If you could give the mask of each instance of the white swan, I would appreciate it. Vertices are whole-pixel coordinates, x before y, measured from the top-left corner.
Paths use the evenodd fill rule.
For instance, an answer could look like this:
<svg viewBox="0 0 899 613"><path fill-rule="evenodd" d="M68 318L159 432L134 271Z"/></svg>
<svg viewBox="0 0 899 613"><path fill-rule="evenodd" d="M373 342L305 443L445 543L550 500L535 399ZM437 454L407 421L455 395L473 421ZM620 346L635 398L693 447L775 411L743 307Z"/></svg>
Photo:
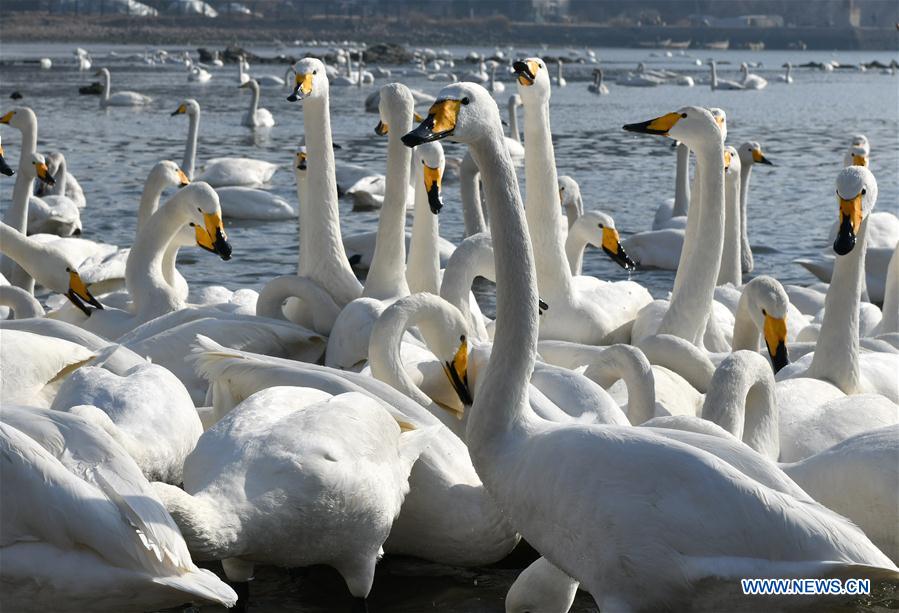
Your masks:
<svg viewBox="0 0 899 613"><path fill-rule="evenodd" d="M87 363L95 357L95 353L78 344L66 340L14 329L2 329L0 335L0 382L3 386L3 403L16 403L44 407L49 407L64 379L72 372Z"/></svg>
<svg viewBox="0 0 899 613"><path fill-rule="evenodd" d="M35 191L35 195L41 196L50 195L63 195L68 197L74 201L79 209L86 207L86 199L82 188L75 176L68 172L65 156L61 152L55 151L46 156L46 160L49 171L56 181L56 185L50 186L43 184L38 185ZM65 177L65 183L59 182L63 174Z"/></svg>
<svg viewBox="0 0 899 613"><path fill-rule="evenodd" d="M102 310L102 305L93 297L80 275L77 267L67 252L51 244L43 244L18 232L4 223L0 223L0 251L21 267L40 284L50 290L67 296L70 301L88 317L94 312L87 304Z"/></svg>
<svg viewBox="0 0 899 613"><path fill-rule="evenodd" d="M300 203L305 209L301 214L305 222L300 225L300 247L311 256L299 259L298 274L312 279L328 292L339 306L344 306L362 294L362 287L350 267L341 237L334 157L330 123L329 88L324 64L316 58L306 58L295 65L295 88L288 100L302 100L307 160L306 176L308 200ZM312 317L300 322L308 326Z"/></svg>
<svg viewBox="0 0 899 613"><path fill-rule="evenodd" d="M385 383L366 375L224 348L203 338L198 338L197 369L209 379L216 415L224 415L238 402L262 389L282 385L312 388L334 395L350 392L363 393L391 412L399 411L407 421L422 429L438 428L429 445L422 453L421 461L413 466L410 482L411 489L385 546L387 552L414 556L446 564L461 566L479 566L500 560L514 548L518 541L518 535L506 522L476 475L464 443L425 408Z"/></svg>
<svg viewBox="0 0 899 613"><path fill-rule="evenodd" d="M19 130L22 135L20 154L12 197L12 202L3 218L3 222L23 234L27 234L28 206L30 196L33 192L34 181L38 173L33 156L36 152L37 134L38 130L37 119L33 111L27 107L17 107L0 117L0 124L5 124ZM19 267L6 258L0 271L14 285L33 293L34 281Z"/></svg>
<svg viewBox="0 0 899 613"><path fill-rule="evenodd" d="M567 82L563 75L563 63L561 59L557 59L557 75L552 80L552 84L558 87L563 87L567 86Z"/></svg>
<svg viewBox="0 0 899 613"><path fill-rule="evenodd" d="M868 215L872 212L877 200L877 183L873 175L865 166L849 166L840 171L836 182L839 207L840 228L833 246L836 257L833 279L827 293L824 318L814 352L806 355L778 375L779 380L798 377L809 377L833 383L847 394L872 393L882 394L894 402L899 402L899 383L895 376L899 363L899 355L878 352L859 353L858 309L863 280Z"/></svg>
<svg viewBox="0 0 899 613"><path fill-rule="evenodd" d="M258 106L260 94L260 84L254 79L250 79L237 87L244 89L249 88L251 92L251 96L249 108L242 118L241 124L245 126L253 128L260 127L271 127L275 125L274 119L270 111L264 108Z"/></svg>
<svg viewBox="0 0 899 613"><path fill-rule="evenodd" d="M518 125L517 108L523 105L519 95L516 93L510 96L507 105L509 116L509 135L504 139L515 164L519 165L523 164L525 155L525 150L521 140L520 131Z"/></svg>
<svg viewBox="0 0 899 613"><path fill-rule="evenodd" d="M214 158L206 161L203 172L199 176L195 175L195 168L200 116L200 108L196 100L188 99L181 103L171 115L187 114L189 119L189 130L182 164L182 168L191 180L201 180L215 188L229 186L257 187L269 182L279 166L266 161L249 158Z"/></svg>
<svg viewBox="0 0 899 613"><path fill-rule="evenodd" d="M187 601L210 602L232 607L238 596L210 571L195 567L180 532L145 478L124 450L100 429L77 416L29 407L4 406L0 414L0 454L4 458L3 489L18 492L14 502L7 496L2 507L4 542L0 552L5 560L2 577L7 605L19 611L81 611L94 607L120 611L145 611L180 605Z"/></svg>
<svg viewBox="0 0 899 613"><path fill-rule="evenodd" d="M743 84L735 81L723 79L719 79L717 73L717 64L714 60L710 60L709 63L711 75L710 86L713 91L718 90L744 90L745 88Z"/></svg>
<svg viewBox="0 0 899 613"><path fill-rule="evenodd" d="M673 200L667 200L657 207L653 222L652 230L661 230L666 228L683 229L686 225L686 217L690 201L690 179L689 166L690 150L684 143L676 143L676 159L675 196Z"/></svg>
<svg viewBox="0 0 899 613"><path fill-rule="evenodd" d="M705 579L731 580L740 576L775 573L779 576L825 575L868 565L872 574L895 578L899 570L852 524L809 500L795 487L793 495L751 478L709 453L644 429L614 426L557 425L536 418L529 412L526 383L533 366L538 333L536 276L512 162L502 146L502 131L498 113L489 93L473 84L456 84L443 89L427 120L403 138L409 146L448 136L468 144L483 170L496 257L499 318L491 362L476 391L468 426L468 447L474 464L486 486L525 538L564 572L578 580L604 610L630 610L694 602L696 584ZM634 496L651 495L656 502L644 511L630 503ZM522 488L521 483L539 483L547 487ZM717 493L713 500L706 495L710 486ZM773 470L769 478L785 480ZM710 115L711 129L718 132Z"/></svg>
<svg viewBox="0 0 899 613"><path fill-rule="evenodd" d="M407 492L410 470L429 441L428 430L401 431L412 426L396 420L375 401L359 393L333 395L316 389L296 387L272 387L248 397L202 436L185 463L184 490L156 483L156 490L181 529L194 556L200 559L222 560L226 575L233 581L251 580L255 562L291 567L326 564L339 571L353 597L364 599L370 591L378 558Z"/></svg>
<svg viewBox="0 0 899 613"><path fill-rule="evenodd" d="M740 181L740 232L742 273L749 273L755 268L748 234L748 192L752 168L755 164L774 165L763 153L761 145L755 141L747 141L740 145L737 151L741 162Z"/></svg>
<svg viewBox="0 0 899 613"><path fill-rule="evenodd" d="M786 69L785 74L776 76L778 81L786 84L790 84L794 83L794 79L792 76L792 65L789 61L782 66Z"/></svg>
<svg viewBox="0 0 899 613"><path fill-rule="evenodd" d="M416 149L412 157L415 203L413 225L406 268L406 281L411 292L427 292L438 295L440 289L440 261L438 245L438 215L443 205L441 201L441 186L445 165L445 158L442 145L438 143L431 143Z"/></svg>
<svg viewBox="0 0 899 613"><path fill-rule="evenodd" d="M537 263L541 297L550 305L551 314L541 319L541 338L574 341L597 345L612 330L633 319L639 309L651 301L651 296L642 286L630 281L610 283L586 276L573 276L566 257L562 236L561 203L549 119L550 84L547 68L540 58L532 58L513 64L517 74L519 93L524 104L526 153L525 172L528 183L526 212Z"/></svg>
<svg viewBox="0 0 899 613"><path fill-rule="evenodd" d="M593 82L588 87L588 91L597 95L609 95L609 88L604 82L603 71L599 68L593 70Z"/></svg>
<svg viewBox="0 0 899 613"><path fill-rule="evenodd" d="M572 275L578 276L582 273L584 251L588 244L594 247L599 248L613 261L626 270L633 270L637 268L637 264L628 255L620 243L614 220L607 214L594 210L588 210L578 217L570 228L565 243L565 250Z"/></svg>
<svg viewBox="0 0 899 613"><path fill-rule="evenodd" d="M41 154L35 153L33 157L33 165L36 171L36 176L43 183L50 185L59 184L62 194L58 195L52 194L41 197L30 195L28 207L28 234L51 234L64 237L82 233L82 226L80 216L80 210L76 202L65 195L67 177L62 173L58 180L52 177L45 159Z"/></svg>
<svg viewBox="0 0 899 613"><path fill-rule="evenodd" d="M767 80L758 75L750 73L748 64L744 62L741 65L742 78L741 83L746 90L757 90L764 89L768 84Z"/></svg>
<svg viewBox="0 0 899 613"><path fill-rule="evenodd" d="M152 101L151 97L132 91L121 91L111 94L111 78L109 70L103 67L93 75L102 77L102 91L100 99L100 108L105 108L111 106L127 107L144 106L149 105Z"/></svg>
<svg viewBox="0 0 899 613"><path fill-rule="evenodd" d="M488 63L489 71L490 69L488 84L488 90L495 94L499 94L505 92L505 85L502 83L496 80L496 70L499 65L496 61L492 61Z"/></svg>

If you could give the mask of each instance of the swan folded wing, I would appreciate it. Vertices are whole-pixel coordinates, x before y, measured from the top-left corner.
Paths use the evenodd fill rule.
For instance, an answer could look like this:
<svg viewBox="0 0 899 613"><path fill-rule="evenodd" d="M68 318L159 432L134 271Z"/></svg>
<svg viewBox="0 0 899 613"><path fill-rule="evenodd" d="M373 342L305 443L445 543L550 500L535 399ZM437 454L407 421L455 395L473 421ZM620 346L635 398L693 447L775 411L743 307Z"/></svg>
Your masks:
<svg viewBox="0 0 899 613"><path fill-rule="evenodd" d="M55 393L51 385L61 381L71 372L95 357L90 350L69 341L11 329L2 329L0 333L0 386L2 390L4 402L32 404L42 404L49 403Z"/></svg>

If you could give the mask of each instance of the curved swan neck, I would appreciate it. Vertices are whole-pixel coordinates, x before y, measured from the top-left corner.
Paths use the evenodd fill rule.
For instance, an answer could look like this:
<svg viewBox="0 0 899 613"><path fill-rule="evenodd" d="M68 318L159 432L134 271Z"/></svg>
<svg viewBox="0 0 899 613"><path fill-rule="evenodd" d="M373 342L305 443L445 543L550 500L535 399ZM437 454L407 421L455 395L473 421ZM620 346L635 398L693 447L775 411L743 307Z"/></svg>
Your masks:
<svg viewBox="0 0 899 613"><path fill-rule="evenodd" d="M623 380L628 390L628 407L627 416L632 425L639 425L655 416L655 383L650 361L636 348L623 345L613 345L602 352L594 361L589 364L584 374L606 389L619 379Z"/></svg>
<svg viewBox="0 0 899 613"><path fill-rule="evenodd" d="M34 280L30 275L38 270L46 257L49 247L41 244L6 223L0 223L0 251L12 260L17 265L16 270L30 282L30 288L14 282L12 284L33 295Z"/></svg>
<svg viewBox="0 0 899 613"><path fill-rule="evenodd" d="M13 313L13 319L21 319L39 317L44 317L45 311L41 304L29 293L21 288L10 285L0 286L0 306L5 306L10 308Z"/></svg>
<svg viewBox="0 0 899 613"><path fill-rule="evenodd" d="M584 253L589 240L579 230L579 225L574 224L569 227L569 231L565 243L565 251L571 274L574 275L580 275L582 270Z"/></svg>
<svg viewBox="0 0 899 613"><path fill-rule="evenodd" d="M310 311L313 315L313 327L316 332L323 333L332 329L341 309L332 298L320 285L308 278L289 275L273 279L266 284L260 292L256 304L256 315L276 319L286 320L283 311L283 304L289 298L296 298L308 305Z"/></svg>
<svg viewBox="0 0 899 613"><path fill-rule="evenodd" d="M103 103L107 103L110 98L111 80L111 76L108 70L104 69L101 74L103 81L103 91L101 99Z"/></svg>
<svg viewBox="0 0 899 613"><path fill-rule="evenodd" d="M427 193L424 184L423 166L419 165L415 170L414 189L415 198L413 224L406 274L407 283L411 292L427 292L433 294L439 294L440 283L439 279L440 263L438 247L438 216L430 210Z"/></svg>
<svg viewBox="0 0 899 613"><path fill-rule="evenodd" d="M445 269L440 289L440 296L450 304L458 309L468 321L468 328L471 336L477 335L480 340L488 340L481 337L481 327L474 321L469 302L469 296L475 277L480 276L493 280L495 276L494 257L489 233L482 233L467 238L460 243L450 258Z"/></svg>
<svg viewBox="0 0 899 613"><path fill-rule="evenodd" d="M385 194L380 214L375 248L368 276L364 285L363 296L379 299L385 299L409 295L409 290L405 275L406 251L405 246L405 225L407 192L410 174L411 150L402 143L401 137L412 129L412 112L403 115L402 121L396 126L390 125L388 137L387 175L385 181Z"/></svg>
<svg viewBox="0 0 899 613"><path fill-rule="evenodd" d="M434 403L423 391L416 386L405 370L401 356L401 346L402 338L406 330L440 313L445 306L438 306L435 301L440 299L432 295L433 300L418 300L428 295L417 295L414 302L409 304L395 303L395 307L385 311L372 327L369 346L369 363L372 375L425 407L430 407Z"/></svg>
<svg viewBox="0 0 899 613"><path fill-rule="evenodd" d="M260 97L260 89L258 83L251 82L249 86L251 93L251 98L249 108L249 115L251 120L255 121L255 117L258 109L258 105Z"/></svg>
<svg viewBox="0 0 899 613"><path fill-rule="evenodd" d="M162 181L161 173L154 168L148 177L143 189L139 206L135 242L141 230L148 220L158 209L159 201L162 193L165 187Z"/></svg>
<svg viewBox="0 0 899 613"><path fill-rule="evenodd" d="M742 268L743 272L751 272L753 268L753 257L748 236L748 195L749 183L753 165L751 161L741 162L740 185L740 236Z"/></svg>
<svg viewBox="0 0 899 613"><path fill-rule="evenodd" d="M735 314L732 344L732 351L745 350L758 351L759 347L761 334L750 313L749 297L747 290L748 286L744 286Z"/></svg>
<svg viewBox="0 0 899 613"><path fill-rule="evenodd" d="M487 226L481 206L481 200L479 182L479 168L468 151L463 158L460 167L460 195L463 207L463 218L466 237L487 231Z"/></svg>
<svg viewBox="0 0 899 613"><path fill-rule="evenodd" d="M725 175L725 199L724 203L725 215L723 247L717 280L718 285L730 283L737 287L742 286L741 239L742 229L741 231L740 188L739 174L735 170ZM736 159L731 163L739 163Z"/></svg>
<svg viewBox="0 0 899 613"><path fill-rule="evenodd" d="M198 140L198 134L200 118L200 111L198 107L195 112L188 115L189 119L189 127L188 136L185 147L185 151L182 162L182 169L189 179L193 181L196 161L196 156Z"/></svg>
<svg viewBox="0 0 899 613"><path fill-rule="evenodd" d="M490 441L508 431L526 419L529 409L527 392L529 380L535 363L538 332L538 295L533 252L530 244L517 180L511 158L505 146L498 116L493 126L479 139L470 144L470 149L479 167L484 168L484 184L490 216L495 222L491 232L493 242L497 283L496 293L497 321L492 352L485 373L480 382L467 426L467 441L481 473L490 478L491 471L489 467ZM551 186L555 193L557 182L552 181ZM556 211L560 207L556 199Z"/></svg>
<svg viewBox="0 0 899 613"><path fill-rule="evenodd" d="M690 149L683 143L678 143L676 151L677 161L676 171L675 200L672 212L672 217L684 216L687 215L690 199L689 170L689 161Z"/></svg>
<svg viewBox="0 0 899 613"><path fill-rule="evenodd" d="M702 407L702 418L714 422L757 451L769 458L776 459L779 454L779 434L773 375L769 366L758 354L734 354L719 365L712 379Z"/></svg>
<svg viewBox="0 0 899 613"><path fill-rule="evenodd" d="M307 192L316 205L307 207L307 223L300 227L301 242L307 245L309 254L316 254L315 258L305 258L299 262L299 271L301 275L310 277L329 291L339 305L344 305L361 295L362 287L349 265L341 238L335 165L332 140L328 97L311 98L302 102L307 153Z"/></svg>
<svg viewBox="0 0 899 613"><path fill-rule="evenodd" d="M525 155L526 193L526 207L525 212L536 264L537 280L541 292L548 296L569 294L571 289L571 272L564 250L561 232L561 206L558 188L558 180L551 134L548 102L529 104L526 100L524 105L526 150Z"/></svg>
<svg viewBox="0 0 899 613"><path fill-rule="evenodd" d="M659 328L659 332L679 336L700 347L707 320L711 310L721 257L723 242L725 188L723 166L723 142L717 140L695 150L700 173L702 206L690 206L690 215L700 215L694 236L687 235L669 306ZM688 249L687 241L702 240L702 249Z"/></svg>
<svg viewBox="0 0 899 613"><path fill-rule="evenodd" d="M860 393L859 350L859 303L865 280L864 276L868 217L862 220L855 247L845 256L836 256L830 285L825 298L825 312L811 364L808 370L808 376L830 381L847 394Z"/></svg>

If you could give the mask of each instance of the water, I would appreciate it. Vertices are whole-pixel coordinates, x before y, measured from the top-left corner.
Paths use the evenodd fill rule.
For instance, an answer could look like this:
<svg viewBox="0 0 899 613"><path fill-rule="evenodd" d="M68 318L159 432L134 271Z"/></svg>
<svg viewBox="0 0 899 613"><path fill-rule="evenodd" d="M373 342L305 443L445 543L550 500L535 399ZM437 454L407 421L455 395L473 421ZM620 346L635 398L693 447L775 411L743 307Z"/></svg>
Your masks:
<svg viewBox="0 0 899 613"><path fill-rule="evenodd" d="M826 245L825 234L837 215L833 184L851 135L865 133L872 143L871 168L879 181L879 210L895 210L899 199L899 79L873 72L794 70L795 84L788 86L773 81L782 64L835 59L843 63L893 59L883 52L690 52L693 57L654 58L649 50L599 49L608 77L641 61L698 76L706 70L691 63L694 57L719 59L723 78L734 78L740 61L763 62L755 71L771 81L767 89L755 92L711 92L708 87L624 88L609 82L611 96L588 95L586 78L592 66L565 66L569 87L553 90L551 113L559 174L569 174L579 181L587 208L599 208L614 216L623 235L649 229L657 204L673 195L675 155L668 140L624 133L620 125L652 118L685 105L720 106L727 111L730 144L756 139L776 166L755 168L750 195L750 238L755 251L756 274L771 274L785 283L810 284L816 280L791 260L815 254ZM303 132L301 106L285 102L287 91L263 89L261 104L275 114L276 127L254 132L240 125L249 95L236 87L235 67L211 68L214 78L206 84L188 83L182 66L149 67L124 55L144 52L144 46L83 45L92 51L96 66L110 66L114 90L137 90L155 98L149 109L99 109L97 96L78 96L77 89L93 80L90 73L79 73L72 68L71 45L3 44L0 72L0 115L16 104L8 98L11 91L20 90L40 120L38 151L63 150L89 201L82 215L85 237L127 246L133 240L140 191L151 166L160 159L181 160L187 131L187 118L169 116L185 97L197 98L203 110L198 160L234 155L259 158L282 164L270 189L291 201L295 196L292 162ZM517 570L495 568L462 570L400 559L387 559L380 565L372 597L372 611L415 612L427 610L481 613L503 611L502 600ZM259 288L269 278L295 272L298 248L295 222L228 224L235 257L228 262L196 249L182 249L178 266L194 289L208 285ZM349 611L345 589L332 571L317 569L298 579L279 569L261 568L252 589L252 611ZM382 173L385 166L385 140L374 135L377 116L364 113L363 100L374 87L331 89L332 124L339 162L367 164ZM457 183L446 182L440 234L456 242L463 235ZM597 250L587 250L584 272L608 279L625 279L628 275ZM377 213L351 213L350 201L340 201L344 234L375 229ZM641 270L631 277L647 286L656 297L671 289L674 272ZM3 144L12 163L18 161L19 131L2 128ZM419 77L399 78L410 86L436 94L441 86ZM55 66L48 72L21 61L52 57ZM0 202L8 206L13 181L0 181ZM256 65L252 73L282 75L285 67ZM589 597L581 594L572 611L595 611ZM461 145L444 142L448 156L462 156ZM506 81L506 93L497 96L502 108L514 85ZM272 47L250 47L256 54L275 55ZM537 48L515 50L516 58L538 53ZM489 311L491 291L480 286ZM546 49L543 54L558 55L565 49ZM460 58L470 49L451 49ZM122 56L104 58L113 49Z"/></svg>

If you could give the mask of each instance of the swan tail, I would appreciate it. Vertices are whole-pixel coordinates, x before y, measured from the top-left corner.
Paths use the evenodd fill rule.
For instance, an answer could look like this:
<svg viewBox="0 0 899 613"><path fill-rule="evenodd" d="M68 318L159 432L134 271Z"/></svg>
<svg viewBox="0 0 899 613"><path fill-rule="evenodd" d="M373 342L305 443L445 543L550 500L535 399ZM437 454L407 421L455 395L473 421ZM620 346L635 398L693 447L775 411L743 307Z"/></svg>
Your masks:
<svg viewBox="0 0 899 613"><path fill-rule="evenodd" d="M237 600L237 595L234 590L209 570L194 568L191 572L181 575L174 575L154 578L155 583L167 586L206 601L218 603L229 608L235 605Z"/></svg>
<svg viewBox="0 0 899 613"><path fill-rule="evenodd" d="M229 525L227 512L219 505L215 505L203 497L193 496L177 487L160 482L152 482L153 489L180 530L190 553L196 560L218 560L223 558L239 556L241 552L235 550L238 532L235 525Z"/></svg>

